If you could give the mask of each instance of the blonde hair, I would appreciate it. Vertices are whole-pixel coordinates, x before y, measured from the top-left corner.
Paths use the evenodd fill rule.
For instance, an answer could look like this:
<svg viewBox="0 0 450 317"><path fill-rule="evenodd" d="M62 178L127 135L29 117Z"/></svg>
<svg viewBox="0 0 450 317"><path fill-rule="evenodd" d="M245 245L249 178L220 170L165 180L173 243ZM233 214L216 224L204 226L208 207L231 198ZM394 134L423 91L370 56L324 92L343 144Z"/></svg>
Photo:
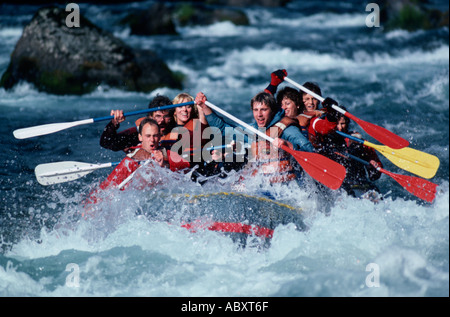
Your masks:
<svg viewBox="0 0 450 317"><path fill-rule="evenodd" d="M194 101L194 97L188 94L189 93L182 92L184 93L179 93L172 101L173 104L175 105L181 103L187 102ZM191 119L198 118L198 110L196 105L194 104L192 107L194 111L191 114ZM176 114L176 112L174 112L174 116L175 122L177 121Z"/></svg>

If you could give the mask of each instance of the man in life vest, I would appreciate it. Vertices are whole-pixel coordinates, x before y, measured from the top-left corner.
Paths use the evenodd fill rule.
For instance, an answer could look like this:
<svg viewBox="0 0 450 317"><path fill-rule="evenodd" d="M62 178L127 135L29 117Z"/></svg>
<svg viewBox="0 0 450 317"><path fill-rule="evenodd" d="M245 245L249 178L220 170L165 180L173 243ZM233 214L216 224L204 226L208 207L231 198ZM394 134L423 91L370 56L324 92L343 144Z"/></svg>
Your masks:
<svg viewBox="0 0 450 317"><path fill-rule="evenodd" d="M151 118L146 118L140 122L138 137L141 144L136 147L135 146L133 151L128 154L113 171L104 182L100 183L100 189L104 190L111 187L119 187L139 166L140 162L150 160L161 167L165 167L169 168L173 171L183 170L184 169L189 168L189 163L176 153L175 153L160 146L161 135L160 132L160 128L156 121ZM123 189L125 184L120 187Z"/></svg>
<svg viewBox="0 0 450 317"><path fill-rule="evenodd" d="M126 154L132 151L132 147L136 146L140 143L138 135L138 128L140 123L145 117L141 117L135 121L135 126L120 132L118 132L121 123L126 119L123 114L123 110L111 110L111 116L115 117L107 124L100 138L100 145L104 148L114 151L119 151L123 150ZM173 116L173 110L160 110L148 113L147 118L153 118L159 125L162 137L163 137L170 132L174 125ZM172 105L172 101L168 97L161 95L156 95L149 104L149 109L156 108L168 105Z"/></svg>
<svg viewBox="0 0 450 317"><path fill-rule="evenodd" d="M252 145L252 157L249 161L258 164L257 174L261 172L268 177L270 182L284 182L292 180L296 178L300 167L294 169L290 155L280 149L281 145L285 145L295 150L313 152L314 148L304 135L300 131L296 120L286 117L284 110L280 109L274 97L270 93L264 92L260 92L251 99L251 108L255 122L252 126L275 139L272 144L261 138L256 138ZM234 127L213 112L205 103L207 99L203 93L199 91L195 100L197 105L203 109L205 115L209 125L219 128L223 135L226 127Z"/></svg>
<svg viewBox="0 0 450 317"><path fill-rule="evenodd" d="M133 178L137 184L137 188L144 188L152 185L141 178L136 180L133 173L139 168L141 161L149 165L156 164L161 167L168 168L173 171L181 171L189 168L189 162L185 161L182 157L175 153L160 146L161 135L159 126L156 121L151 118L146 118L140 122L138 137L141 143L119 163L107 178L100 184L98 188L93 191L85 201L85 208L82 216L94 216L96 211L93 207L102 200L102 192L111 188L118 188L123 191Z"/></svg>

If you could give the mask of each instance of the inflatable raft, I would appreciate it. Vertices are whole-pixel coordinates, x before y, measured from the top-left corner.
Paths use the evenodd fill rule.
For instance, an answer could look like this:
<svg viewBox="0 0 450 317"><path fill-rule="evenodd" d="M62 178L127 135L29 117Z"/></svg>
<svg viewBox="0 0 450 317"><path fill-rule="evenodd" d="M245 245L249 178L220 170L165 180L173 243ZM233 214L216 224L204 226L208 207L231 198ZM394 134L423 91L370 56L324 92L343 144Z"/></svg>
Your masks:
<svg viewBox="0 0 450 317"><path fill-rule="evenodd" d="M171 199L154 199L141 209L143 214L150 220L166 221L170 223L177 224L193 232L201 230L210 230L224 233L230 236L235 240L244 241L250 236L268 239L272 238L275 228L280 225L295 224L298 230L306 230L306 226L303 221L302 210L292 206L263 197L233 192L220 192L197 195L185 194L174 194ZM164 210L163 214L159 210Z"/></svg>

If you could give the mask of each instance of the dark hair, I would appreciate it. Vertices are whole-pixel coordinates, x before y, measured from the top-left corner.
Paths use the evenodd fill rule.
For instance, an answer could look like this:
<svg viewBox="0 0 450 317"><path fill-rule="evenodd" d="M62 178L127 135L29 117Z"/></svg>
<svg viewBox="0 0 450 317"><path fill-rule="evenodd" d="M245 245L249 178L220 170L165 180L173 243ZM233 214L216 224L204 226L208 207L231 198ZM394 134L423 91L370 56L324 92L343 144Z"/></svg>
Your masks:
<svg viewBox="0 0 450 317"><path fill-rule="evenodd" d="M337 116L338 120L340 120L340 118L344 118L346 123L347 123L348 126L350 123L350 119L343 114L339 112ZM341 105L339 106L342 110L347 111L346 107Z"/></svg>
<svg viewBox="0 0 450 317"><path fill-rule="evenodd" d="M144 126L147 124L153 125L157 127L159 132L160 130L158 123L153 119L147 117L142 120L139 125L139 134L142 135L142 131Z"/></svg>
<svg viewBox="0 0 450 317"><path fill-rule="evenodd" d="M158 94L158 95L153 98L150 102L148 106L149 109L154 108L162 107L163 106L170 105L174 104L172 102L167 96L161 95ZM171 116L172 115L174 111L173 109L172 109L169 110ZM149 113L148 116L151 116L152 113Z"/></svg>
<svg viewBox="0 0 450 317"><path fill-rule="evenodd" d="M286 86L281 90L278 92L277 97L277 102L279 107L281 107L282 101L284 98L288 98L294 102L298 108L299 112L301 113L303 112L305 107L303 103L302 94L294 88Z"/></svg>
<svg viewBox="0 0 450 317"><path fill-rule="evenodd" d="M310 82L306 82L302 85L306 88L310 90L320 96L322 96L321 90L318 84L316 83ZM304 91L303 94L306 94Z"/></svg>
<svg viewBox="0 0 450 317"><path fill-rule="evenodd" d="M262 103L270 107L272 111L273 115L279 111L279 106L273 95L265 92L260 92L251 99L251 108L253 111L253 104L256 102Z"/></svg>

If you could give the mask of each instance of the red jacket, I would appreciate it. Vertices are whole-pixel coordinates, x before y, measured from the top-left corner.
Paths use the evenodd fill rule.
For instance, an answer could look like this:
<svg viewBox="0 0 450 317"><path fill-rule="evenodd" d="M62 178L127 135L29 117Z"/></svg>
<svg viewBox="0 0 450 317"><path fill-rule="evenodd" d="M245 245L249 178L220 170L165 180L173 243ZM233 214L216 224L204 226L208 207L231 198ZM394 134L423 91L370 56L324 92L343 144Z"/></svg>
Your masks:
<svg viewBox="0 0 450 317"><path fill-rule="evenodd" d="M133 154L125 157L115 168L106 179L99 186L99 187L92 192L87 200L87 204L95 204L99 201L98 194L105 189L118 187L123 181L135 171L136 171L139 166L139 162L132 158ZM171 171L177 171L185 169L190 167L190 164L179 155L177 153L167 150L165 155L169 163L169 167ZM120 189L124 191L125 186ZM164 151L166 149L161 149Z"/></svg>
<svg viewBox="0 0 450 317"><path fill-rule="evenodd" d="M310 121L308 129L309 139L312 144L316 149L320 149L324 141L324 136L336 130L337 126L337 122L331 122L327 119L326 114L319 117L313 117Z"/></svg>

